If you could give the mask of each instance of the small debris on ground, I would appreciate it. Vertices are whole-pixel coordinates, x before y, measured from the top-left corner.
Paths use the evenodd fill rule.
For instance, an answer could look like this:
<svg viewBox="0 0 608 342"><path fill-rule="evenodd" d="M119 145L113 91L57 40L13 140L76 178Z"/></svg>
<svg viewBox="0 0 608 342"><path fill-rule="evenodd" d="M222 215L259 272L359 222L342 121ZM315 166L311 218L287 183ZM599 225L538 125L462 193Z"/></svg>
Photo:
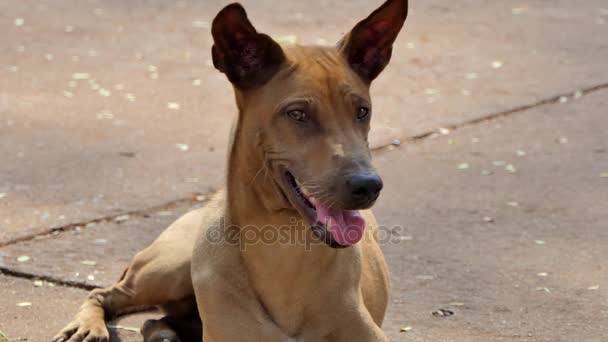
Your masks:
<svg viewBox="0 0 608 342"><path fill-rule="evenodd" d="M130 215L127 214L118 216L113 220L116 222L122 222L126 221L130 219Z"/></svg>
<svg viewBox="0 0 608 342"><path fill-rule="evenodd" d="M97 262L92 260L82 260L80 263L84 265L91 266L96 266L97 264Z"/></svg>
<svg viewBox="0 0 608 342"><path fill-rule="evenodd" d="M22 255L17 258L17 261L23 263L23 262L27 262L31 260L31 257L26 255Z"/></svg>
<svg viewBox="0 0 608 342"><path fill-rule="evenodd" d="M27 307L32 306L32 303L30 302L19 302L21 303L17 303L16 306L21 307Z"/></svg>
<svg viewBox="0 0 608 342"><path fill-rule="evenodd" d="M592 285L594 286L590 286L586 289L593 291L594 290L597 290L601 287L598 285Z"/></svg>
<svg viewBox="0 0 608 342"><path fill-rule="evenodd" d="M412 328L414 327L409 326L405 326L401 328L400 329L399 331L403 333L404 332L408 332L414 329Z"/></svg>
<svg viewBox="0 0 608 342"><path fill-rule="evenodd" d="M432 315L436 317L448 317L454 315L454 312L450 310L442 308L432 312Z"/></svg>
<svg viewBox="0 0 608 342"><path fill-rule="evenodd" d="M185 152L189 150L189 145L187 144L181 143L177 143L175 144L176 148L177 148L182 151Z"/></svg>

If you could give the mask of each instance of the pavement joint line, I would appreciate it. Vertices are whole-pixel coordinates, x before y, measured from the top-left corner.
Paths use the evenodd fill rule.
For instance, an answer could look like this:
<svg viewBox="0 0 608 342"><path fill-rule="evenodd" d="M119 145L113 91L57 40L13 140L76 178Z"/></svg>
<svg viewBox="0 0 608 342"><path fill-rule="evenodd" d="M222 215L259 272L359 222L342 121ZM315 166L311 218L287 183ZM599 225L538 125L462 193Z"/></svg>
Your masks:
<svg viewBox="0 0 608 342"><path fill-rule="evenodd" d="M452 131L471 126L481 123L523 112L535 108L560 102L560 99L565 97L569 100L573 99L575 93L580 91L582 96L584 96L604 89L608 89L608 83L602 83L596 85L548 97L535 102L518 106L508 109L483 115L457 124L443 126L442 128L448 129ZM439 134L440 129L436 129L418 134L411 137L406 137L400 140L412 143L419 143L424 141L436 134ZM386 150L390 146L397 148L399 145L388 144L386 145L379 146L373 149L374 152Z"/></svg>
<svg viewBox="0 0 608 342"><path fill-rule="evenodd" d="M24 279L29 280L41 280L49 282L58 285L66 287L76 288L89 291L102 287L96 285L90 284L83 281L78 281L66 280L56 277L48 275L42 274L38 274L20 271L11 269L6 267L0 266L0 275L16 278Z"/></svg>
<svg viewBox="0 0 608 342"><path fill-rule="evenodd" d="M203 203L217 192L213 190L207 193L194 193L187 197L174 200L168 202L143 209L134 210L96 218L90 220L53 227L48 228L41 232L31 234L15 238L4 242L0 242L0 248L44 237L51 236L55 234L72 231L79 227L84 227L89 224L94 224L112 222L119 224L122 223L115 220L121 216L138 217L146 217L146 216L154 213L172 208L185 204ZM201 196L205 198L202 200L197 200Z"/></svg>

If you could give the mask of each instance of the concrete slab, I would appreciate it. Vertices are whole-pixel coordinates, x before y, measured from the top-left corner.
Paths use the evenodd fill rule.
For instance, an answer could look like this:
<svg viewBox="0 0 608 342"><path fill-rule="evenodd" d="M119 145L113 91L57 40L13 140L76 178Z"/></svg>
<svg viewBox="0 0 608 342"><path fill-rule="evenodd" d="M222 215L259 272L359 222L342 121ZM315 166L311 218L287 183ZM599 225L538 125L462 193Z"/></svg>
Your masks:
<svg viewBox="0 0 608 342"><path fill-rule="evenodd" d="M172 222L193 207L181 207L168 211L162 211L151 215L147 218L132 218L122 222L103 223L56 235L47 236L34 240L5 247L0 249L0 265L18 271L40 275L49 275L66 280L82 282L87 284L105 287L110 285L117 281L136 253L148 245ZM19 258L27 255L26 261Z"/></svg>
<svg viewBox="0 0 608 342"><path fill-rule="evenodd" d="M607 257L608 227L608 179L600 177L608 168L608 143L597 134L605 124L605 108L608 102L605 90L571 103L551 105L459 130L449 135L406 146L377 156L376 161L387 187L375 209L381 224L393 229L402 237L384 245L393 280L392 301L384 328L394 341L571 341L575 340L602 341L608 333L608 270L604 261ZM431 313L442 308L454 312L451 317L436 317ZM405 333L398 332L403 326L412 326L412 330Z"/></svg>
<svg viewBox="0 0 608 342"><path fill-rule="evenodd" d="M0 227L0 242L42 231L46 228L157 204L218 186L222 182L225 144L234 112L231 90L224 78L211 67L209 52L211 44L208 24L223 2L216 1L85 2L57 1L46 3L31 1L0 1L1 29L6 33L0 56L0 129L2 162L0 166ZM520 4L474 0L456 3L442 0L430 2L413 2L409 21L395 49L393 63L374 86L376 105L374 144L385 144L397 136L411 136L428 130L542 98L547 95L601 83L608 54L606 15L601 0L580 3L558 0ZM346 4L321 1L310 2L257 0L244 2L259 29L277 35L300 34L304 43L337 42L341 34L377 5L370 2L353 1Z"/></svg>
<svg viewBox="0 0 608 342"><path fill-rule="evenodd" d="M0 313L0 330L12 341L49 341L74 315L82 300L86 295L85 291L57 286L52 287L45 283L42 287L34 286L33 281L7 277L0 274L0 288L3 294L0 298L0 305L3 309ZM111 342L141 342L141 337L138 333L123 329L110 329L111 337ZM127 319L111 323L132 328L139 328L147 318L158 317L158 314L138 314Z"/></svg>

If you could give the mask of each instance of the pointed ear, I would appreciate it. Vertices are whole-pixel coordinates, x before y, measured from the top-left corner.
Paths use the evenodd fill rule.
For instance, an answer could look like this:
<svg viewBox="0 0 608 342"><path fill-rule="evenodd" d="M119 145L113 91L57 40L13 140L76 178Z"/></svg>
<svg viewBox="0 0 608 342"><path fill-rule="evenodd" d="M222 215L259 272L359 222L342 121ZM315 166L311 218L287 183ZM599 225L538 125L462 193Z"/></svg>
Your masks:
<svg viewBox="0 0 608 342"><path fill-rule="evenodd" d="M257 32L250 22L244 9L239 3L233 3L222 9L215 18L212 25L212 34L214 41L212 52L213 63L216 68L225 74L235 87L242 89L252 88L266 82L274 75L285 60L285 56L280 46L268 36Z"/></svg>
<svg viewBox="0 0 608 342"><path fill-rule="evenodd" d="M351 31L339 44L339 48L351 66L365 82L370 82L375 79L386 66L390 59L392 51L392 46L405 21L408 11L408 0L388 0L368 17L356 25Z"/></svg>

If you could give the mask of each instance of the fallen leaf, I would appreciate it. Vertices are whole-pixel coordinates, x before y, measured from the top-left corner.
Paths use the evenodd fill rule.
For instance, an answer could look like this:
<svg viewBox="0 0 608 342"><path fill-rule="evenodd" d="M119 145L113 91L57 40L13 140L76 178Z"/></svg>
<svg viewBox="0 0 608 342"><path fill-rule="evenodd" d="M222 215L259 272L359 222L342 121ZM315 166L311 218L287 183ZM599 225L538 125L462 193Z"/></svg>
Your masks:
<svg viewBox="0 0 608 342"><path fill-rule="evenodd" d="M597 290L601 287L598 285L592 285L594 286L590 286L586 289L591 290Z"/></svg>
<svg viewBox="0 0 608 342"><path fill-rule="evenodd" d="M8 342L9 340L8 336L5 333L0 330L0 342Z"/></svg>
<svg viewBox="0 0 608 342"><path fill-rule="evenodd" d="M537 276L542 277L547 277L548 275L549 274L545 272L544 272L537 273Z"/></svg>
<svg viewBox="0 0 608 342"><path fill-rule="evenodd" d="M568 97L566 96L560 96L558 100L560 104L561 103L567 103L568 101Z"/></svg>
<svg viewBox="0 0 608 342"><path fill-rule="evenodd" d="M518 15L524 12L524 8L520 7L516 7L511 9L511 13L514 15Z"/></svg>
<svg viewBox="0 0 608 342"><path fill-rule="evenodd" d="M23 256L19 256L17 259L18 262L27 262L31 260L31 257L26 255L21 255Z"/></svg>
<svg viewBox="0 0 608 342"><path fill-rule="evenodd" d="M77 73L72 74L72 78L75 80L81 80L88 79L90 78L90 74L81 72Z"/></svg>
<svg viewBox="0 0 608 342"><path fill-rule="evenodd" d="M525 151L521 150L517 150L516 153L517 156L522 157L527 155L527 153Z"/></svg>
<svg viewBox="0 0 608 342"><path fill-rule="evenodd" d="M14 25L18 27L23 26L25 22L26 21L22 18L16 18L14 21Z"/></svg>
<svg viewBox="0 0 608 342"><path fill-rule="evenodd" d="M473 72L469 73L468 72L465 76L466 79L476 79L478 78L478 74Z"/></svg>
<svg viewBox="0 0 608 342"><path fill-rule="evenodd" d="M510 173L516 173L517 171L517 170L514 165L510 164L509 164L505 166L505 170Z"/></svg>
<svg viewBox="0 0 608 342"><path fill-rule="evenodd" d="M96 280L95 279L94 275L88 275L87 278L88 280L92 281Z"/></svg>
<svg viewBox="0 0 608 342"><path fill-rule="evenodd" d="M439 128L439 130L438 130L440 134L445 135L446 135L450 134L450 129L446 128Z"/></svg>
<svg viewBox="0 0 608 342"><path fill-rule="evenodd" d="M195 79L192 81L192 85L195 86L200 86L202 83L203 82L199 79Z"/></svg>
<svg viewBox="0 0 608 342"><path fill-rule="evenodd" d="M189 149L189 145L187 144L182 143L178 143L174 145L180 150L184 152L188 151Z"/></svg>
<svg viewBox="0 0 608 342"><path fill-rule="evenodd" d="M94 266L97 265L97 262L92 260L82 260L80 263L84 265L90 266Z"/></svg>
<svg viewBox="0 0 608 342"><path fill-rule="evenodd" d="M503 166L507 165L506 164L506 162L504 161L493 161L492 163L493 165L498 167Z"/></svg>
<svg viewBox="0 0 608 342"><path fill-rule="evenodd" d="M33 283L34 286L37 287L42 287L44 284L45 283L41 280L34 280Z"/></svg>
<svg viewBox="0 0 608 342"><path fill-rule="evenodd" d="M210 26L209 22L200 20L197 20L192 22L192 26L196 28L209 28Z"/></svg>
<svg viewBox="0 0 608 342"><path fill-rule="evenodd" d="M101 111L96 114L96 118L99 120L110 120L114 118L113 113L108 110L104 110L102 111Z"/></svg>
<svg viewBox="0 0 608 342"><path fill-rule="evenodd" d="M159 71L158 70L157 66L151 65L150 64L147 68L148 71L152 73L155 72Z"/></svg>
<svg viewBox="0 0 608 342"><path fill-rule="evenodd" d="M126 221L130 219L130 215L126 214L125 215L121 215L114 218L114 221L117 222L122 222Z"/></svg>
<svg viewBox="0 0 608 342"><path fill-rule="evenodd" d="M68 91L63 91L64 96L67 98L73 98L74 94L72 92Z"/></svg>
<svg viewBox="0 0 608 342"><path fill-rule="evenodd" d="M501 68L503 66L503 62L501 61L495 61L493 62L492 62L491 66L493 67L491 68L497 69Z"/></svg>
<svg viewBox="0 0 608 342"><path fill-rule="evenodd" d="M32 306L32 303L30 302L22 302L15 304L19 307L27 307Z"/></svg>
<svg viewBox="0 0 608 342"><path fill-rule="evenodd" d="M546 287L537 287L536 290L539 291L543 291L547 293L551 293L551 291Z"/></svg>
<svg viewBox="0 0 608 342"><path fill-rule="evenodd" d="M167 108L173 110L179 110L180 108L180 107L179 103L174 102L170 102L167 104Z"/></svg>
<svg viewBox="0 0 608 342"><path fill-rule="evenodd" d="M401 330L398 331L403 332L408 332L414 329L412 328L414 327L409 326L405 326L399 329Z"/></svg>
<svg viewBox="0 0 608 342"><path fill-rule="evenodd" d="M281 45L294 45L298 44L299 39L298 36L294 35L283 35L285 36L280 36L274 37L275 41L279 43Z"/></svg>
<svg viewBox="0 0 608 342"><path fill-rule="evenodd" d="M464 304L466 303L458 302L452 302L448 304L450 306L454 306L458 307L466 305Z"/></svg>
<svg viewBox="0 0 608 342"><path fill-rule="evenodd" d="M493 174L494 173L488 170L482 170L481 173L482 176L488 176Z"/></svg>
<svg viewBox="0 0 608 342"><path fill-rule="evenodd" d="M574 92L573 97L575 99L580 99L584 95L583 91L579 90L578 90Z"/></svg>
<svg viewBox="0 0 608 342"><path fill-rule="evenodd" d="M547 243L543 240L535 240L535 243L538 245L544 245Z"/></svg>
<svg viewBox="0 0 608 342"><path fill-rule="evenodd" d="M456 167L460 170L468 169L470 167L468 163L462 163L460 164Z"/></svg>

